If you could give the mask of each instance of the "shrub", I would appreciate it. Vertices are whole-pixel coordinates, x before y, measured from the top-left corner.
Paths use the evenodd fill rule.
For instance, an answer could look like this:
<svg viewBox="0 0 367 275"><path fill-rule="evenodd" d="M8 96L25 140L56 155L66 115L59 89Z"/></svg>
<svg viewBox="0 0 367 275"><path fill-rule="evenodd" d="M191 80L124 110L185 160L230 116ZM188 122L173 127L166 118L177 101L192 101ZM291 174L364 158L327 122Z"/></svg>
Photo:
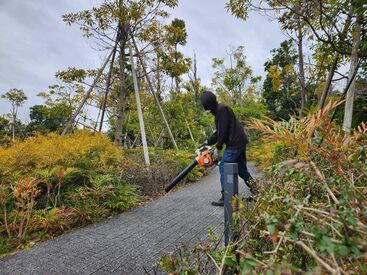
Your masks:
<svg viewBox="0 0 367 275"><path fill-rule="evenodd" d="M295 166L280 174L280 165L274 165L270 167L271 176L266 183L261 184L253 207L249 209L244 201L240 201L238 210L235 214L234 222L239 238L224 250L213 247L208 250L201 246L187 253L182 253L175 257L164 257L162 264L168 271L181 270L200 253L208 256L220 274L226 267L239 274L284 274L309 272L315 274L346 274L350 273L363 274L367 272L366 262L367 246L365 240L367 236L366 196L367 190L367 125L362 123L351 135L346 134L337 126L329 122L329 112L338 105L330 102L324 109L301 119L291 118L290 122L277 122L270 119L263 121L254 121L253 126L292 152L297 152ZM199 259L200 263L193 266L203 266L204 262ZM187 268L185 272L195 272ZM186 255L184 260L179 255Z"/></svg>
<svg viewBox="0 0 367 275"><path fill-rule="evenodd" d="M53 134L46 136L38 136L22 141L16 141L8 146L0 148L0 238L8 240L0 243L0 251L28 246L30 240L43 240L60 234L73 227L97 222L104 218L128 209L136 205L144 198L143 194L161 192L164 186L193 160L194 155L183 151L178 152L150 149L150 153L152 165L148 171L144 167L141 148L130 150L124 152L118 148L105 136L101 134L92 134L86 131L78 131L70 136L60 136ZM197 168L187 177L188 181L197 179L203 175L203 169Z"/></svg>
<svg viewBox="0 0 367 275"><path fill-rule="evenodd" d="M31 239L43 239L62 233L74 226L98 221L102 218L127 209L138 203L142 198L136 194L137 188L120 180L119 174L121 163L122 150L114 146L108 138L101 134L94 135L86 131L78 131L70 136L60 136L53 134L46 136L38 136L22 141L16 141L9 146L0 148L0 176L2 184L0 186L0 204L1 208L0 221L0 236L11 240L1 245L6 248L10 242L13 248Z"/></svg>
<svg viewBox="0 0 367 275"><path fill-rule="evenodd" d="M83 170L88 170L108 172L115 172L120 160L122 152L105 136L101 134L92 135L89 131L77 131L75 134L67 136L60 136L56 134L51 134L47 136L38 135L38 136L21 141L15 141L11 146L5 147L0 147L0 177L3 179L13 179L19 175L36 176L39 171L44 170L51 170L57 166L61 166L65 168L71 167Z"/></svg>
<svg viewBox="0 0 367 275"><path fill-rule="evenodd" d="M121 181L119 175L99 175L91 180L90 186L83 186L73 190L71 190L65 194L66 199L65 204L74 209L77 213L78 223L83 224L91 222L95 223L103 218L115 213L126 210L135 205L143 198L137 195L137 187L133 185L127 185Z"/></svg>

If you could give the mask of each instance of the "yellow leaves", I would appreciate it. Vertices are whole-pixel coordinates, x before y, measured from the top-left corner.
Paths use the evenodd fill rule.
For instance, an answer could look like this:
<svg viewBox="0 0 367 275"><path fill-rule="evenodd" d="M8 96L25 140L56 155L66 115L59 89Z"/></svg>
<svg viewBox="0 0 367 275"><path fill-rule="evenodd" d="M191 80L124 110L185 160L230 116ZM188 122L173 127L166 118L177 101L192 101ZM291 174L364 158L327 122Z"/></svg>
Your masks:
<svg viewBox="0 0 367 275"><path fill-rule="evenodd" d="M272 81L272 90L274 91L278 91L283 83L281 76L281 72L278 67L279 66L273 65L268 70L268 75L269 77Z"/></svg>
<svg viewBox="0 0 367 275"><path fill-rule="evenodd" d="M285 64L283 71L286 76L291 75L293 72L294 74L294 69L292 64L287 64L286 66Z"/></svg>
<svg viewBox="0 0 367 275"><path fill-rule="evenodd" d="M78 167L87 169L108 170L113 169L120 161L122 152L119 148L115 147L111 141L104 135L100 134L93 135L87 131L79 131L72 135L62 137L56 134L51 134L47 136L40 135L23 141L17 141L7 148L0 147L0 176L11 176L12 173L18 172L22 175L35 175L40 171L45 169L49 170L54 169L51 173L58 177L62 177L71 172L71 167L78 168Z"/></svg>
<svg viewBox="0 0 367 275"><path fill-rule="evenodd" d="M270 140L270 138L266 136L265 136L260 139L260 145L253 145L249 146L248 156L249 156L254 160L257 162L257 166L262 170L264 170L269 167L272 163L274 158L275 150L277 148L280 146L280 142L275 142L277 141Z"/></svg>

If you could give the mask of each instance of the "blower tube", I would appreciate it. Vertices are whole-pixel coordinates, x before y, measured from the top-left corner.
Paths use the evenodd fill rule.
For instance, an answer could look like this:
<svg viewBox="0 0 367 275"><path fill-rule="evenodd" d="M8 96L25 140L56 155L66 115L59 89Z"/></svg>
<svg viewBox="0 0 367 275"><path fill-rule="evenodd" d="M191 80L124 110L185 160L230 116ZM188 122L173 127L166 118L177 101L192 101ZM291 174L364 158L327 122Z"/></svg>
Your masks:
<svg viewBox="0 0 367 275"><path fill-rule="evenodd" d="M189 172L195 167L196 167L198 163L196 159L193 162L183 170L179 175L175 177L171 183L165 187L165 191L168 192L179 182L185 177L186 177Z"/></svg>

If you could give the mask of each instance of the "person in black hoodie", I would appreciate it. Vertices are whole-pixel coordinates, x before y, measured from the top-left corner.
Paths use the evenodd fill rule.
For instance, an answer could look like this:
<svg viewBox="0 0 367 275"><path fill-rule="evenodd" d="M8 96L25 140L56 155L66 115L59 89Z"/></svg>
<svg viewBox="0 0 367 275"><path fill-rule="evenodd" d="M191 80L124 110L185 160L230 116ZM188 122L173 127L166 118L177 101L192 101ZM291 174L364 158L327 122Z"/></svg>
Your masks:
<svg viewBox="0 0 367 275"><path fill-rule="evenodd" d="M212 145L216 144L216 148L214 154L218 156L224 145L226 145L219 167L220 171L221 195L220 200L212 202L212 205L219 206L224 206L224 198L223 194L224 190L224 163L238 163L238 174L250 188L249 183L250 179L252 178L247 168L246 161L246 146L248 143L248 139L244 131L242 126L236 117L232 109L227 105L217 102L216 96L211 91L204 91L200 98L202 105L205 110L209 111L215 118L216 130L213 134L205 143L208 145Z"/></svg>

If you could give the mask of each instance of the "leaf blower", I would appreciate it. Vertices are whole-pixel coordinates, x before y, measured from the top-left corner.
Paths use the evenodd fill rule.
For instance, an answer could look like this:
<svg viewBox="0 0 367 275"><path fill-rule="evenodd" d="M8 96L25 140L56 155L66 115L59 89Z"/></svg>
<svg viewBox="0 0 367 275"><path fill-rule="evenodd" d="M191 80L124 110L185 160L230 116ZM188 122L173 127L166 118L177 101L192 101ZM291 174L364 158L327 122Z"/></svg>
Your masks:
<svg viewBox="0 0 367 275"><path fill-rule="evenodd" d="M209 167L215 165L218 161L219 160L214 158L214 151L211 146L206 146L204 145L195 151L197 155L197 156L190 165L189 165L178 175L172 180L172 182L165 187L165 191L168 192L178 183L184 178L188 175L188 173L192 170L198 165L202 167Z"/></svg>

